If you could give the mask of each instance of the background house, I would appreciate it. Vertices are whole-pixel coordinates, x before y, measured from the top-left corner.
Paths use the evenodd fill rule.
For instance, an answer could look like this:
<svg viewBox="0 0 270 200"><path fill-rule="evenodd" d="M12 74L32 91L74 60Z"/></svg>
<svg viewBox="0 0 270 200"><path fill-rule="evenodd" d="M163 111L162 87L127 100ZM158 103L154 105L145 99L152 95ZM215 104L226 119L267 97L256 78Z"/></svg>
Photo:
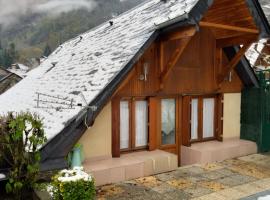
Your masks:
<svg viewBox="0 0 270 200"><path fill-rule="evenodd" d="M18 75L14 73L12 73L12 72L0 67L0 95L9 89L16 84L21 80L23 80L21 79L23 78Z"/></svg>

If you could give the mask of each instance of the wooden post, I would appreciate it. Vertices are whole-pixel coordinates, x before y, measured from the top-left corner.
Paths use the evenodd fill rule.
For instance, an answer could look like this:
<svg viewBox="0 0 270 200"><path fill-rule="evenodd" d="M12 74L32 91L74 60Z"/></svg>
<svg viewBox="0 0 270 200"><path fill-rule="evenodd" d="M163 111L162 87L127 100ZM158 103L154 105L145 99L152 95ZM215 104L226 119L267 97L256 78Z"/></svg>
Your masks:
<svg viewBox="0 0 270 200"><path fill-rule="evenodd" d="M191 104L190 106L191 98L188 96L184 96L182 102L182 135L182 145L187 146L191 146L190 139L191 138L190 133L190 112Z"/></svg>
<svg viewBox="0 0 270 200"><path fill-rule="evenodd" d="M149 150L152 151L157 149L157 137L158 133L156 132L158 131L157 128L158 119L157 114L158 116L157 110L158 104L158 100L157 98L151 97L149 100Z"/></svg>
<svg viewBox="0 0 270 200"><path fill-rule="evenodd" d="M115 98L111 100L112 106L112 145L112 157L120 157L120 100L119 98Z"/></svg>

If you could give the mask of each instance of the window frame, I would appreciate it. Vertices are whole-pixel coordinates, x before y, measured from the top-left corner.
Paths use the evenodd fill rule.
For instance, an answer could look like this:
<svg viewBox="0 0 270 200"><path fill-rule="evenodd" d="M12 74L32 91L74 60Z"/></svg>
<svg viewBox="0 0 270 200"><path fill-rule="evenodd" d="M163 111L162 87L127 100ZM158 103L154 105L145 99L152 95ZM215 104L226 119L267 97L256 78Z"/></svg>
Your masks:
<svg viewBox="0 0 270 200"><path fill-rule="evenodd" d="M182 111L180 109L180 103L182 102L180 96L178 95L162 95L155 97L158 99L157 112L158 113L157 120L157 145L158 149L166 151L173 153L177 153L178 156L179 146L179 139L180 129L179 127L182 122L178 121L182 118L180 116ZM162 121L161 104L161 100L164 99L174 99L175 101L175 144L162 144L162 137L161 133L162 125Z"/></svg>
<svg viewBox="0 0 270 200"><path fill-rule="evenodd" d="M120 147L120 153L127 153L135 151L147 150L149 147L149 103L148 98L144 97L127 97L125 98L121 98L119 102L119 106L121 101L128 101L129 109L129 147L124 149L121 149ZM148 138L147 145L138 147L136 147L136 106L136 102L138 101L146 101L147 105L148 118L147 121L147 130ZM119 127L121 126L121 122L119 117ZM120 133L119 131L119 137L121 137ZM120 109L119 112L120 114Z"/></svg>
<svg viewBox="0 0 270 200"><path fill-rule="evenodd" d="M218 95L196 95L190 97L190 109L189 107L190 117L190 137L189 139L191 144L194 143L204 142L208 141L217 140L217 136L218 116L218 108L217 110L218 102ZM203 136L203 99L213 98L214 100L214 117L213 121L214 125L214 130L213 137L209 137L205 138ZM191 139L191 108L192 104L191 103L193 99L198 99L198 134L197 138L199 139Z"/></svg>

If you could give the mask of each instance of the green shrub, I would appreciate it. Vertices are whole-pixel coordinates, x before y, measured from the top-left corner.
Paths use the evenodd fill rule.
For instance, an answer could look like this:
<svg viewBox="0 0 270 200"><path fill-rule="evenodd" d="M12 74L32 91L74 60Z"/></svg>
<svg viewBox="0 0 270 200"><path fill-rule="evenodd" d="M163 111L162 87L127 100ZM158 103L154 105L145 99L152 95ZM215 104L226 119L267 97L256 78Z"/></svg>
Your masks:
<svg viewBox="0 0 270 200"><path fill-rule="evenodd" d="M94 181L91 176L84 172L79 168L75 168L72 170L64 170L60 171L57 175L53 177L53 183L52 181L53 190L52 188L53 198L55 200L91 200L95 198L95 186Z"/></svg>
<svg viewBox="0 0 270 200"><path fill-rule="evenodd" d="M21 195L23 190L32 189L36 181L39 170L40 154L38 148L46 142L46 139L43 128L43 125L38 116L27 113L23 113L15 115L10 113L6 116L0 117L0 148L1 156L4 161L10 168L9 180L6 185L6 191L9 193L13 193L16 199L21 199Z"/></svg>

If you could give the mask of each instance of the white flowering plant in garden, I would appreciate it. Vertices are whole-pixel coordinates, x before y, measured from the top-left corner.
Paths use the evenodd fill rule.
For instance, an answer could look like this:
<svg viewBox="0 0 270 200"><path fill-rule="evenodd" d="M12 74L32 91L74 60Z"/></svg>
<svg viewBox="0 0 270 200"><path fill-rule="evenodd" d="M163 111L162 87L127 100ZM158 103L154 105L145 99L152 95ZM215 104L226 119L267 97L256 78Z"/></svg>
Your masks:
<svg viewBox="0 0 270 200"><path fill-rule="evenodd" d="M69 170L63 170L53 177L51 192L53 199L58 200L91 200L95 198L95 185L92 176L83 171L83 167L74 167L73 169Z"/></svg>

